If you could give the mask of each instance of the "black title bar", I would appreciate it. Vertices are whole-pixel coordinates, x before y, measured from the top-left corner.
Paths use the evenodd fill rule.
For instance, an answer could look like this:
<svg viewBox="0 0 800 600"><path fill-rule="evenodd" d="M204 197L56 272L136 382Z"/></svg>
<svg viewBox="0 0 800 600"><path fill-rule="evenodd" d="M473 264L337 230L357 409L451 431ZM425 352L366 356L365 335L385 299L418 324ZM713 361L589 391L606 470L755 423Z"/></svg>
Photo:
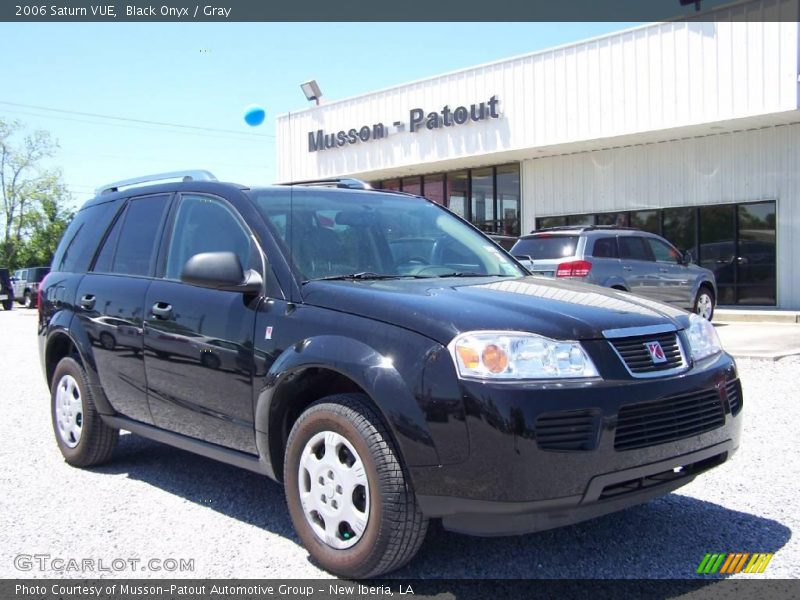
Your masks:
<svg viewBox="0 0 800 600"><path fill-rule="evenodd" d="M62 0L58 1L4 0L0 5L0 21L21 22L258 22L299 21L476 21L610 21L647 22L683 18L702 21L797 21L798 0L751 0L733 3L722 0L491 0L402 0L304 0L300 2L273 0L176 0L149 2L145 0Z"/></svg>

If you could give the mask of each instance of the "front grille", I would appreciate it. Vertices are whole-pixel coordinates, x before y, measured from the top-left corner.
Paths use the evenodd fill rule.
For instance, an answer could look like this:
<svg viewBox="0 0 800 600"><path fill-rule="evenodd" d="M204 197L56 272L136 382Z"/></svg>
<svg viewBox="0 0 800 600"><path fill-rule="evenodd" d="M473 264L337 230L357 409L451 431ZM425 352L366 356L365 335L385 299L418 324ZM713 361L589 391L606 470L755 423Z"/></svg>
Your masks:
<svg viewBox="0 0 800 600"><path fill-rule="evenodd" d="M537 443L540 449L554 451L584 451L594 449L596 445L599 419L599 410L579 410L577 411L565 411L546 413L539 416L536 421L535 431Z"/></svg>
<svg viewBox="0 0 800 600"><path fill-rule="evenodd" d="M723 426L725 419L725 414L720 393L716 388L672 397L656 401L622 406L619 412L614 445L616 450L627 450L651 446L696 435Z"/></svg>
<svg viewBox="0 0 800 600"><path fill-rule="evenodd" d="M609 341L625 364L631 374L635 376L646 376L665 371L671 371L685 366L682 350L678 336L676 332L670 332L641 336L611 339ZM651 342L658 342L662 348L666 361L662 363L655 363L648 350L647 344Z"/></svg>
<svg viewBox="0 0 800 600"><path fill-rule="evenodd" d="M726 383L726 393L731 414L735 416L739 413L742 407L742 399L741 384L739 380L731 380Z"/></svg>

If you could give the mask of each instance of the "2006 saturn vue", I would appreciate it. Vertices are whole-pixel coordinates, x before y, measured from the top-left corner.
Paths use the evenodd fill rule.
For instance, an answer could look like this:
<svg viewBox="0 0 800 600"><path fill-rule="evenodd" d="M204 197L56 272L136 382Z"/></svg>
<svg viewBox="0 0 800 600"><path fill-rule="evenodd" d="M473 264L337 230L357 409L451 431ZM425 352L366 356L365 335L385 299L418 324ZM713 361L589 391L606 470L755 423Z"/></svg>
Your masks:
<svg viewBox="0 0 800 600"><path fill-rule="evenodd" d="M107 187L79 211L60 244L49 276L41 287L39 338L43 368L51 393L53 427L58 445L68 464L87 467L111 459L120 428L250 470L283 482L290 515L301 541L318 564L339 575L370 578L409 562L422 544L430 519L440 519L446 529L477 535L515 535L568 524L624 508L670 492L731 457L739 444L743 399L736 368L708 321L670 306L599 287L532 276L482 233L435 203L405 194L355 189L352 181L329 187L303 185L251 188L217 182L203 172L178 183L151 183L145 178Z"/></svg>

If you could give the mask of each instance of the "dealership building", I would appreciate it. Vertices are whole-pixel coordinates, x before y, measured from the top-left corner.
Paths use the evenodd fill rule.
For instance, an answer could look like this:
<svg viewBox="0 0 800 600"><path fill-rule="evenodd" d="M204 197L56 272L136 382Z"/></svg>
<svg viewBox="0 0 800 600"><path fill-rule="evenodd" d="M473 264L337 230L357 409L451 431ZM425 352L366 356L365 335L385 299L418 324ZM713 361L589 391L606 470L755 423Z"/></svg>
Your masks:
<svg viewBox="0 0 800 600"><path fill-rule="evenodd" d="M450 208L487 232L514 235L560 225L625 225L660 233L717 274L720 305L800 309L800 127L797 1L765 0L721 9L715 22L673 21L648 25L605 36L457 71L282 115L277 118L278 179L283 182L351 176L371 182L373 186L423 195Z"/></svg>

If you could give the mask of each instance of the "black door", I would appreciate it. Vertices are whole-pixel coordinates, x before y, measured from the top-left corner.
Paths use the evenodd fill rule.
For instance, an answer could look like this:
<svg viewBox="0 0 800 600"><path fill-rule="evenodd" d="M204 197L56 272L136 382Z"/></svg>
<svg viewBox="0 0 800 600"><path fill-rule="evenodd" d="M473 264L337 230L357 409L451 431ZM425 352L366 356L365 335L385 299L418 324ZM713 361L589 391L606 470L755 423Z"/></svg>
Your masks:
<svg viewBox="0 0 800 600"><path fill-rule="evenodd" d="M77 315L92 344L98 375L109 402L116 411L132 419L147 423L153 423L148 407L143 356L143 310L146 291L152 280L158 235L169 201L169 195L155 195L131 199L118 217L105 240L92 270L80 282L76 299Z"/></svg>
<svg viewBox="0 0 800 600"><path fill-rule="evenodd" d="M190 257L201 252L234 251L244 267L262 271L260 254L245 226L225 200L209 196L188 194L181 197L170 228L171 234L163 267L163 277L154 281L147 291L145 302L145 362L150 406L156 426L242 451L256 453L253 423L253 336L256 310L260 297L233 292L201 288L180 282L181 269Z"/></svg>

